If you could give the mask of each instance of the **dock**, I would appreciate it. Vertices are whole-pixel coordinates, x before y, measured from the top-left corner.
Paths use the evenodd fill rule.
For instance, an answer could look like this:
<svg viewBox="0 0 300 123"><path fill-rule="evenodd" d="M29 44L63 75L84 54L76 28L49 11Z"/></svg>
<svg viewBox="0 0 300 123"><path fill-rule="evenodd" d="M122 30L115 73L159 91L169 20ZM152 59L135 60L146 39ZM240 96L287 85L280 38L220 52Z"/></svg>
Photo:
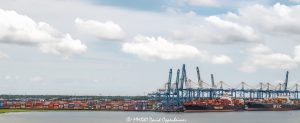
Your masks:
<svg viewBox="0 0 300 123"><path fill-rule="evenodd" d="M172 80L173 71L171 68L169 71L168 81L164 84L164 88L156 89L158 90L148 94L149 97L157 102L160 107L159 108L160 111L172 112L173 111L178 111L182 109L185 102L189 102L194 100L205 99L212 99L220 97L225 94L229 95L235 99L242 99L246 101L249 100L258 99L273 98L284 95L289 97L292 101L299 102L299 97L298 84L293 85L289 90L288 85L289 72L287 71L285 75L285 79L284 83L279 83L281 84L275 86L270 83L259 83L257 87L253 87L245 82L241 82L238 86L240 88L232 88L226 83L222 81L215 83L214 76L215 75L211 74L211 84L206 83L201 79L199 67L196 67L197 77L197 82L193 81L187 77L185 64L183 64L182 69L178 69L176 72L175 81ZM227 88L224 87L227 85Z"/></svg>

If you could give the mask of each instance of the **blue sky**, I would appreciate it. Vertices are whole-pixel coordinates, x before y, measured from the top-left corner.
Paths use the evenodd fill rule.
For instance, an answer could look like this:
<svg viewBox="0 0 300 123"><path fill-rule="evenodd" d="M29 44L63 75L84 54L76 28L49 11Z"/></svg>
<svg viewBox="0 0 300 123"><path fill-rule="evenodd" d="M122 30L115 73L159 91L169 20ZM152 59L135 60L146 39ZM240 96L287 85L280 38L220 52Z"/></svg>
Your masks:
<svg viewBox="0 0 300 123"><path fill-rule="evenodd" d="M161 0L122 0L124 1L116 0L92 0L91 3L93 4L104 5L115 6L130 9L140 10L151 11L159 11L163 10L164 6L169 3L167 2L169 1Z"/></svg>
<svg viewBox="0 0 300 123"><path fill-rule="evenodd" d="M258 4L269 5L273 5L276 3L282 3L288 5L298 5L295 2L286 0L250 0L252 1L246 0L237 0L239 1L233 0L218 0L219 4L220 5L211 7L211 6L192 6L185 2L188 0L122 0L124 1L116 0L90 0L91 4L105 5L118 7L128 9L143 11L166 12L164 11L168 8L177 8L183 11L194 11L201 15L206 15L221 14L225 13L229 11L235 11L241 6L245 5Z"/></svg>
<svg viewBox="0 0 300 123"><path fill-rule="evenodd" d="M291 86L300 81L299 73L300 51L299 33L300 29L300 1L296 0L285 1L257 0L252 1L242 0L238 1L226 0L91 0L62 1L50 0L41 1L35 0L24 1L20 0L14 1L2 0L0 6L0 83L1 89L0 94L59 94L92 95L142 95L162 87L167 80L169 68L178 69L184 62L187 66L188 76L192 81L196 81L196 66L200 67L201 74L205 82L210 83L210 74L214 72L216 81L224 81L234 87L243 81L254 86L261 82L269 82L276 86L282 81L286 70L291 70Z"/></svg>

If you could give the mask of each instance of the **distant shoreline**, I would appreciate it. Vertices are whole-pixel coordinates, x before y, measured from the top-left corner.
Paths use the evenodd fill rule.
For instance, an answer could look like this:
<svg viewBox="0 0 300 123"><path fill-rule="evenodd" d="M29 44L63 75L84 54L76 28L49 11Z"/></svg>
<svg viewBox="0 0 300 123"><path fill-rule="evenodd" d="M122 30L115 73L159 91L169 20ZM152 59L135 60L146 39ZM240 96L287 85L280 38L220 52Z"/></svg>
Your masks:
<svg viewBox="0 0 300 123"><path fill-rule="evenodd" d="M80 112L78 111L83 112L99 112L104 111L119 112L151 112L149 111L132 111L116 110L95 110L79 109L0 109L0 114L6 113L21 112Z"/></svg>
<svg viewBox="0 0 300 123"><path fill-rule="evenodd" d="M99 96L77 95L14 95L4 94L0 94L0 99L46 99L44 100L53 99L85 99L102 100L110 100L114 101L131 100L147 100L150 98L147 96Z"/></svg>
<svg viewBox="0 0 300 123"><path fill-rule="evenodd" d="M3 113L17 112L30 112L35 110L20 109L0 109L0 114ZM37 111L36 109L35 111Z"/></svg>

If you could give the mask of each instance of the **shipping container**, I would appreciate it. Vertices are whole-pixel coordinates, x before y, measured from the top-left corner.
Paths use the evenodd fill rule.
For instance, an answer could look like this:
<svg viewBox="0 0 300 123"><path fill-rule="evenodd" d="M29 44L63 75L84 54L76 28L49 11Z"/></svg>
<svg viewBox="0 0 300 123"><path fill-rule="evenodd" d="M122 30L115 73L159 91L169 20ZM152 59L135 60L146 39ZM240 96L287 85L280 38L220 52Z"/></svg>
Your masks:
<svg viewBox="0 0 300 123"><path fill-rule="evenodd" d="M69 105L66 101L63 105L64 110L65 109L69 109Z"/></svg>
<svg viewBox="0 0 300 123"><path fill-rule="evenodd" d="M93 109L100 110L98 109L102 109L101 108L100 104L95 104L93 107Z"/></svg>
<svg viewBox="0 0 300 123"><path fill-rule="evenodd" d="M25 103L25 107L26 109L30 109L34 106L33 105L31 101L26 101Z"/></svg>
<svg viewBox="0 0 300 123"><path fill-rule="evenodd" d="M14 102L14 108L19 109L21 108L21 103L19 101L15 101L17 102Z"/></svg>
<svg viewBox="0 0 300 123"><path fill-rule="evenodd" d="M46 108L44 109L48 108L48 105L43 104L46 102L37 101L33 103L33 108L37 109L41 109Z"/></svg>
<svg viewBox="0 0 300 123"><path fill-rule="evenodd" d="M25 109L25 103L26 102L23 101L19 102L19 105L15 107L18 108Z"/></svg>
<svg viewBox="0 0 300 123"><path fill-rule="evenodd" d="M7 101L5 99L3 102L3 108L8 108Z"/></svg>
<svg viewBox="0 0 300 123"><path fill-rule="evenodd" d="M7 101L6 106L8 108L14 108L13 103L12 101Z"/></svg>
<svg viewBox="0 0 300 123"><path fill-rule="evenodd" d="M51 104L53 104L53 109L58 109L59 107L59 102L55 101L52 101Z"/></svg>
<svg viewBox="0 0 300 123"><path fill-rule="evenodd" d="M74 109L82 109L81 104L80 102L75 102L74 107Z"/></svg>
<svg viewBox="0 0 300 123"><path fill-rule="evenodd" d="M112 106L110 105L106 105L105 109L107 110L111 110Z"/></svg>
<svg viewBox="0 0 300 123"><path fill-rule="evenodd" d="M4 108L4 101L1 100L0 103L0 108Z"/></svg>
<svg viewBox="0 0 300 123"><path fill-rule="evenodd" d="M69 103L68 106L69 109L74 109L75 108L75 104L73 103Z"/></svg>
<svg viewBox="0 0 300 123"><path fill-rule="evenodd" d="M106 106L102 106L101 105L100 110L106 110Z"/></svg>

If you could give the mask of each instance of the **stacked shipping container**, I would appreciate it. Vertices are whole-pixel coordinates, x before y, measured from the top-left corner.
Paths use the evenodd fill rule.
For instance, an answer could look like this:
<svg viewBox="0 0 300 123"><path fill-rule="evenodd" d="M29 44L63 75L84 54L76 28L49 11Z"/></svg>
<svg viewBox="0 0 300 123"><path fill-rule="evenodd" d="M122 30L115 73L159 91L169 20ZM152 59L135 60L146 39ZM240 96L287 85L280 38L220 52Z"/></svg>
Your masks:
<svg viewBox="0 0 300 123"><path fill-rule="evenodd" d="M0 100L0 108L15 109L36 109L63 110L111 110L132 111L140 111L153 110L154 108L155 102L146 100L144 101L135 101L131 100L121 101L101 100L97 100L79 101L57 101L51 100L53 101L46 100L48 101L42 100L24 100L26 101L20 100Z"/></svg>

